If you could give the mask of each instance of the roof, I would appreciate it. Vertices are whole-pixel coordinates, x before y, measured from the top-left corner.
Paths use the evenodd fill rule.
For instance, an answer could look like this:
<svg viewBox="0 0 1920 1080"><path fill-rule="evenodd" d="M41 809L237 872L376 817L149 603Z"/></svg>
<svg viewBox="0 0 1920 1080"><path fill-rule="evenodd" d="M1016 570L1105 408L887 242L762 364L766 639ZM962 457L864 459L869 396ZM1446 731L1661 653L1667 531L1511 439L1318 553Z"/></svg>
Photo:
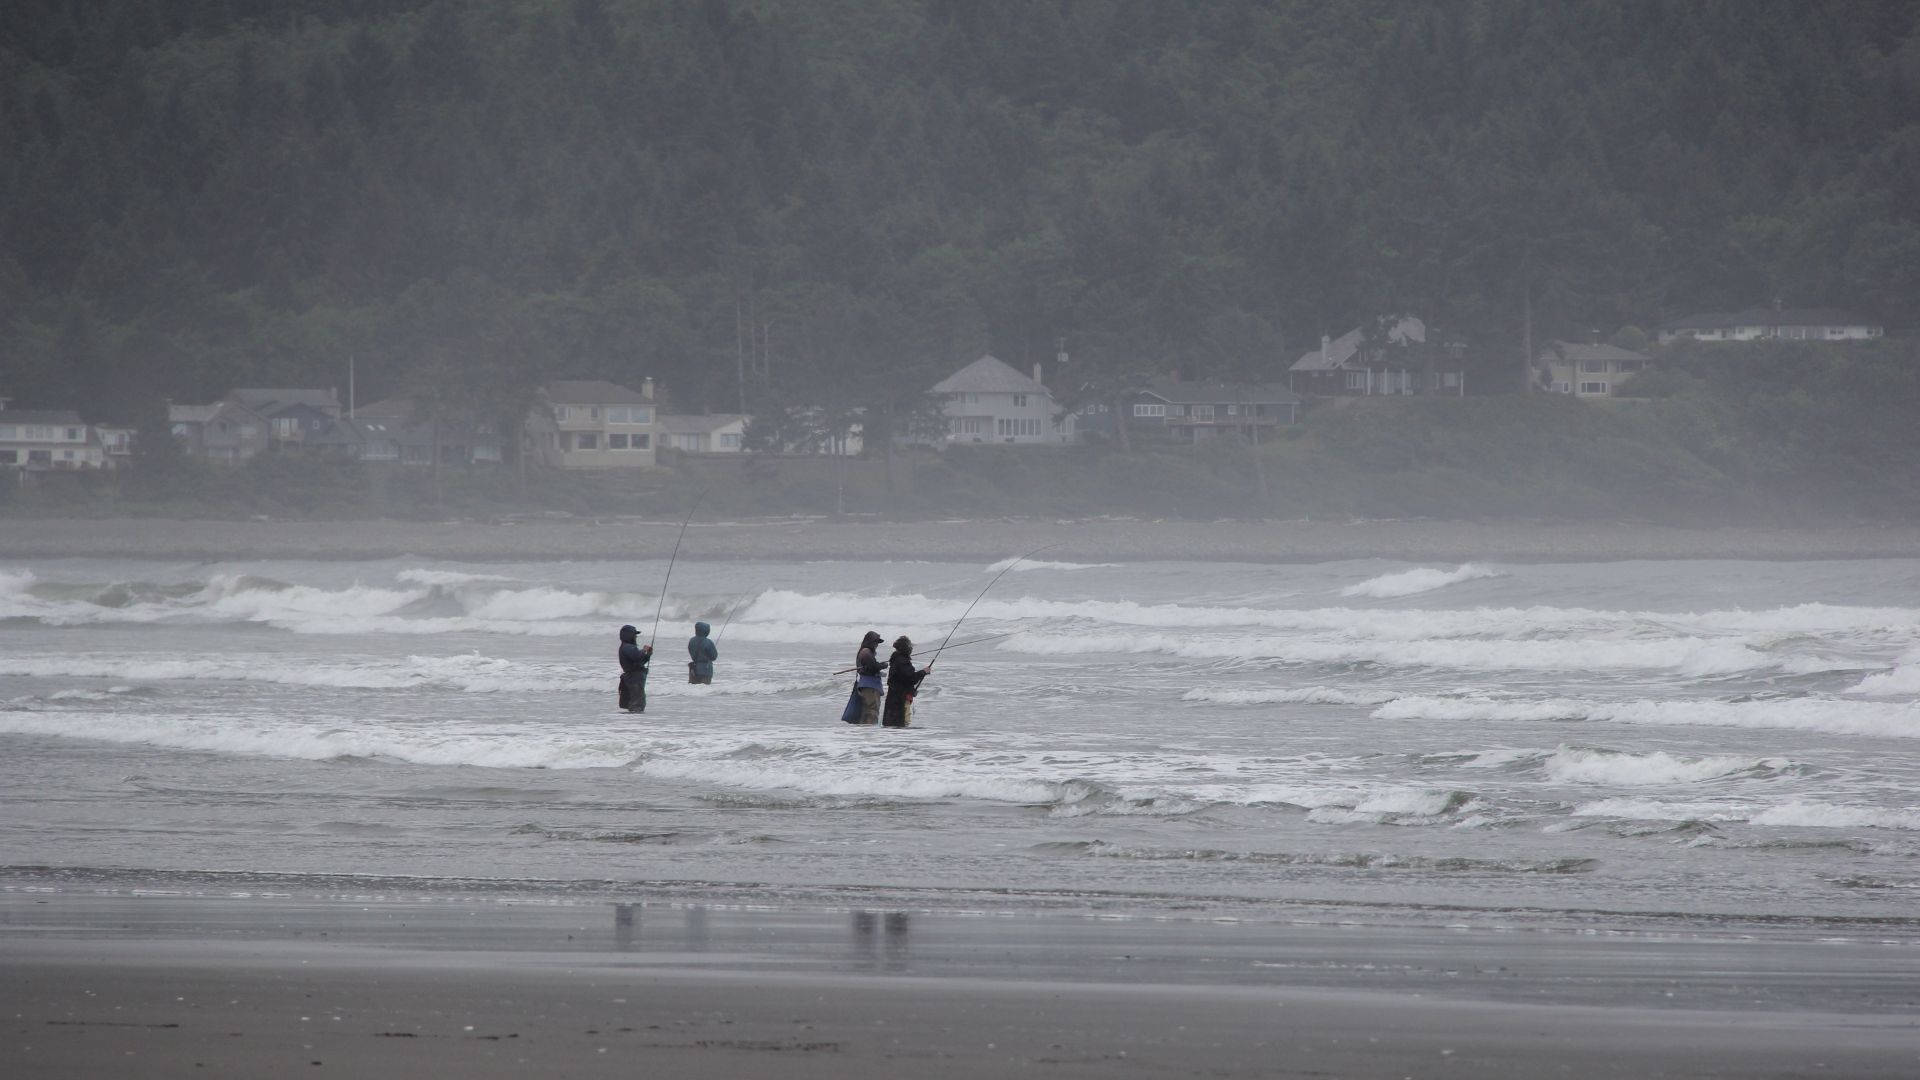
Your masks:
<svg viewBox="0 0 1920 1080"><path fill-rule="evenodd" d="M82 422L77 412L69 410L0 410L0 423L13 424L77 424Z"/></svg>
<svg viewBox="0 0 1920 1080"><path fill-rule="evenodd" d="M353 418L364 419L374 418L381 419L407 419L414 415L416 405L412 397L398 396L366 404L357 405L352 408Z"/></svg>
<svg viewBox="0 0 1920 1080"><path fill-rule="evenodd" d="M1667 323L1664 328L1671 331L1725 329L1740 326L1877 326L1874 321L1844 310L1832 308L1776 309L1763 307L1728 313L1708 312L1690 315Z"/></svg>
<svg viewBox="0 0 1920 1080"><path fill-rule="evenodd" d="M1303 372L1329 371L1342 369L1359 354L1363 333L1362 328L1356 328L1327 343L1323 350L1315 350L1304 354L1291 366L1290 371ZM1405 344L1411 341L1424 343L1426 339L1426 328L1423 321L1413 316L1405 316L1392 324L1387 331L1389 341L1396 344Z"/></svg>
<svg viewBox="0 0 1920 1080"><path fill-rule="evenodd" d="M1051 394L1045 386L1031 377L990 355L985 355L965 366L932 387L932 392L939 394L974 393Z"/></svg>
<svg viewBox="0 0 1920 1080"><path fill-rule="evenodd" d="M742 423L751 418L744 414L678 415L662 415L657 420L668 434L698 434L711 433L736 423Z"/></svg>
<svg viewBox="0 0 1920 1080"><path fill-rule="evenodd" d="M1598 343L1590 344L1571 343L1555 340L1539 353L1541 361L1556 358L1570 362L1593 361L1628 361L1649 362L1651 358L1643 354L1609 344Z"/></svg>
<svg viewBox="0 0 1920 1080"><path fill-rule="evenodd" d="M1221 381L1179 381L1163 376L1152 380L1145 391L1171 404L1299 404L1302 400L1288 388L1273 384L1228 383Z"/></svg>
<svg viewBox="0 0 1920 1080"><path fill-rule="evenodd" d="M331 389L265 388L243 388L230 391L227 398L266 416L295 407L304 406L325 412L338 412L341 407L336 393Z"/></svg>
<svg viewBox="0 0 1920 1080"><path fill-rule="evenodd" d="M173 423L205 423L210 421L221 408L220 403L204 405L168 405L168 420Z"/></svg>
<svg viewBox="0 0 1920 1080"><path fill-rule="evenodd" d="M550 402L559 405L653 405L653 399L627 387L604 380L556 380L545 383L542 388Z"/></svg>

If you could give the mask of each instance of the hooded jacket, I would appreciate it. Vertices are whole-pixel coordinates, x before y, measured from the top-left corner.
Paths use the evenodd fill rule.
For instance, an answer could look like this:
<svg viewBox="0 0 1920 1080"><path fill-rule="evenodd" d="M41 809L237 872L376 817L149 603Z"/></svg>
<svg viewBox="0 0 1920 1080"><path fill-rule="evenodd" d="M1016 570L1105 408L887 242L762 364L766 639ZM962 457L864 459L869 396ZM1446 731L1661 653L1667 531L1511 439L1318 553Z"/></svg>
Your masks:
<svg viewBox="0 0 1920 1080"><path fill-rule="evenodd" d="M710 679L713 673L713 662L718 656L717 645L709 638L710 626L707 622L701 621L695 624L693 637L689 639L687 648L690 656L690 670L694 676Z"/></svg>
<svg viewBox="0 0 1920 1080"><path fill-rule="evenodd" d="M856 679L855 688L882 689L884 668L874 649L883 639L877 632L869 631L864 637L855 659Z"/></svg>

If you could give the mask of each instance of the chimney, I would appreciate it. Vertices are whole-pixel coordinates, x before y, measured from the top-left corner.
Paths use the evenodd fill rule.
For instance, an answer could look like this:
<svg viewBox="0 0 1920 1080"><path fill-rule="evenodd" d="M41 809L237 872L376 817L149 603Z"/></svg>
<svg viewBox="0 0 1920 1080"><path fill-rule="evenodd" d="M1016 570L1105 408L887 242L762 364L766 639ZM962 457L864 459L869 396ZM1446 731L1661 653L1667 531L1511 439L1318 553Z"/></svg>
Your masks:
<svg viewBox="0 0 1920 1080"><path fill-rule="evenodd" d="M650 376L643 379L642 392L643 396L649 400L653 400L655 395L654 379Z"/></svg>
<svg viewBox="0 0 1920 1080"><path fill-rule="evenodd" d="M1033 366L1033 378L1035 382L1044 385L1042 374L1042 366L1041 362L1036 360Z"/></svg>
<svg viewBox="0 0 1920 1080"><path fill-rule="evenodd" d="M1320 358L1323 364L1328 360L1331 344L1331 340L1329 336L1323 333L1321 340L1320 351Z"/></svg>

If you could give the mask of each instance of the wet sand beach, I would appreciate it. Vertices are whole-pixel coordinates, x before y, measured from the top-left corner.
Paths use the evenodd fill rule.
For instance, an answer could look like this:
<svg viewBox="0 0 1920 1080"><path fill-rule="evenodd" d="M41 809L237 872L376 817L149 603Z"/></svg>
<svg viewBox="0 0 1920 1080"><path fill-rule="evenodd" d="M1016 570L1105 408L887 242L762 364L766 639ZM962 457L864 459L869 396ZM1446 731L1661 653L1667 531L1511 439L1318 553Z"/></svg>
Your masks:
<svg viewBox="0 0 1920 1080"><path fill-rule="evenodd" d="M1809 528L1688 528L1637 524L1431 521L1147 521L1120 519L898 522L771 519L758 521L693 522L687 533L687 553L698 559L839 559L881 556L938 560L996 559L1045 545L1049 559L1102 560L1176 559L1209 561L1298 562L1363 558L1524 560L1566 562L1644 559L1830 559L1920 556L1920 528L1908 526ZM665 558L679 535L680 522L582 519L492 523L0 519L0 558L92 557L209 560L262 559L366 559L410 556L478 560Z"/></svg>
<svg viewBox="0 0 1920 1080"><path fill-rule="evenodd" d="M7 961L0 996L10 1030L0 1053L0 1073L36 1077L380 1076L971 1077L995 1076L1426 1077L1908 1077L1920 1069L1920 1031L1909 1006L1920 957L1871 933L1761 939L1749 933L1630 935L941 914L901 911L803 911L584 901L560 904L448 898L99 896L14 890L0 896Z"/></svg>

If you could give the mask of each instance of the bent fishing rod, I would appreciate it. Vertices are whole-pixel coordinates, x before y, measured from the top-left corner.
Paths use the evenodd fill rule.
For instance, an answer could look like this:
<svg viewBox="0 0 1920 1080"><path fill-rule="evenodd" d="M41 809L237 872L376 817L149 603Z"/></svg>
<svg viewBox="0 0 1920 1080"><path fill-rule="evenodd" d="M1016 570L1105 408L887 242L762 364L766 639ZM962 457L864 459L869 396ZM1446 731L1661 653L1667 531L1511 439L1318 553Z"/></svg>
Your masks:
<svg viewBox="0 0 1920 1080"><path fill-rule="evenodd" d="M734 603L727 613L726 617L718 631L714 635L714 641L719 640L734 616L752 597L743 597Z"/></svg>
<svg viewBox="0 0 1920 1080"><path fill-rule="evenodd" d="M981 637L947 645L946 648L955 649L970 645L1017 635L1023 631L1011 631ZM856 671L856 668L847 668L832 674L837 675L842 675Z"/></svg>
<svg viewBox="0 0 1920 1080"><path fill-rule="evenodd" d="M690 508L680 527L669 561L656 609L656 617L649 641L649 648L653 647L657 640L657 633L674 565L677 559L677 553L692 518L707 494L703 491Z"/></svg>
<svg viewBox="0 0 1920 1080"><path fill-rule="evenodd" d="M1058 545L1048 544L1034 549L1016 558L991 579L967 608L949 631L947 637L929 660L925 671L930 672L940 653L946 649L954 634L976 606L999 580L1021 563L1042 551Z"/></svg>

